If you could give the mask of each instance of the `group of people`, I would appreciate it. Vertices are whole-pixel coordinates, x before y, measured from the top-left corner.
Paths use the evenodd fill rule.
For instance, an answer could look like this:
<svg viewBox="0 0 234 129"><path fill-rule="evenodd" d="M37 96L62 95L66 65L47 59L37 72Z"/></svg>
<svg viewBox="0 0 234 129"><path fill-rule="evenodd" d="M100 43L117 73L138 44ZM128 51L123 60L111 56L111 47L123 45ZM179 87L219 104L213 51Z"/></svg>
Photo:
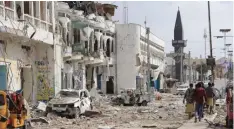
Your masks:
<svg viewBox="0 0 234 129"><path fill-rule="evenodd" d="M189 115L189 119L191 118L195 110L195 121L196 123L198 118L200 122L203 117L204 117L203 110L205 106L208 106L208 113L214 113L215 101L216 100L215 97L214 83L208 83L208 87L206 88L204 87L204 83L202 82L200 82L195 85L195 88L193 88L193 84L190 84L190 86L187 90L184 96L183 102L184 104L186 99L186 110L185 112Z"/></svg>

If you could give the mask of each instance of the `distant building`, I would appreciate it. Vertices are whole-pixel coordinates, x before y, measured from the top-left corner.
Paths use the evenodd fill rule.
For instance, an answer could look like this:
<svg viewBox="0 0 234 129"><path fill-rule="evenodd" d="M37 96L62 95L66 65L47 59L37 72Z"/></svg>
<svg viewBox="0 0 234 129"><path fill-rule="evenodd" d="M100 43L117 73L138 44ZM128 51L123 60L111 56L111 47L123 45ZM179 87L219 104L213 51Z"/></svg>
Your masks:
<svg viewBox="0 0 234 129"><path fill-rule="evenodd" d="M143 27L139 25L135 24L117 24L116 26L117 50L117 80L118 92L122 89L135 89L138 87L142 89L146 90L147 74L147 44L146 40L147 38L146 33L146 29ZM151 77L151 86L156 88L157 89L161 89L164 82L164 78L162 73L164 72L164 58L165 56L164 51L164 47L165 43L164 41L160 39L152 33L150 33L149 36L150 51Z"/></svg>

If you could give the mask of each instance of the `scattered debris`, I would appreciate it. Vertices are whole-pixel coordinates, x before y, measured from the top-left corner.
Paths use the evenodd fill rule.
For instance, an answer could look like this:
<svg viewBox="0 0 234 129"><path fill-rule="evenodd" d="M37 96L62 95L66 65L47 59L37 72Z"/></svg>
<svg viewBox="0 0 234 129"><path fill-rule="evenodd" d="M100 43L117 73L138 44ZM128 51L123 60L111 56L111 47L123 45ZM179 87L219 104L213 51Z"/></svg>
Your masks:
<svg viewBox="0 0 234 129"><path fill-rule="evenodd" d="M62 128L67 129L71 128L90 129L107 129L138 128L151 128L162 129L171 128L175 129L181 126L187 119L185 112L184 114L185 107L182 102L182 97L175 96L171 94L166 94L162 93L162 100L148 103L148 106L120 106L112 105L112 101L115 97L112 95L101 95L97 94L92 96L99 96L99 99L94 98L92 101L94 109L92 110L87 110L84 114L79 117L81 118L73 119L69 119L65 117L58 116L57 114L52 112L48 114L45 119L50 123L48 124L43 124L34 122L34 129L60 129ZM144 123L144 125L141 124Z"/></svg>

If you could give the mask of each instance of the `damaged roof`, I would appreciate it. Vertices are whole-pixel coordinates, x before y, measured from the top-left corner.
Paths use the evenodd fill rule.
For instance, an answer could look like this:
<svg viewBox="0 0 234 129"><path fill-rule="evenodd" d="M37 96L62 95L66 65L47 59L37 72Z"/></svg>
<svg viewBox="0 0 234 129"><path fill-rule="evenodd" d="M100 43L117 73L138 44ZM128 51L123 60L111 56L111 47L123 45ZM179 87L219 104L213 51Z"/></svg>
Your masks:
<svg viewBox="0 0 234 129"><path fill-rule="evenodd" d="M86 15L93 13L94 13L100 16L105 16L109 14L112 16L114 16L115 12L115 8L116 10L118 6L111 4L105 4L99 3L92 1L61 1L67 3L69 5L70 9L72 8L77 10L81 10L84 11L85 16Z"/></svg>

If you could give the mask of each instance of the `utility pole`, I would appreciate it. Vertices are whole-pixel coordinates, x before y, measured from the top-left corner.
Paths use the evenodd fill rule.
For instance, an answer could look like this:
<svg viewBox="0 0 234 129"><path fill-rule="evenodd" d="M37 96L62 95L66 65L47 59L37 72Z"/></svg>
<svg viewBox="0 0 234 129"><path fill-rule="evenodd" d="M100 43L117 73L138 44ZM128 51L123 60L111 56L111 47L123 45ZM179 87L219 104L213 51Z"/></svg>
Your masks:
<svg viewBox="0 0 234 129"><path fill-rule="evenodd" d="M189 58L188 62L189 68L189 85L191 82L191 60L190 62L191 58L191 52L189 50Z"/></svg>
<svg viewBox="0 0 234 129"><path fill-rule="evenodd" d="M203 69L202 71L203 66L201 65L203 65L202 60L202 56L200 54L200 60L201 60L200 64L201 76L201 81L203 81Z"/></svg>
<svg viewBox="0 0 234 129"><path fill-rule="evenodd" d="M124 1L123 4L124 8L123 9L123 13L124 15L123 14L124 20L124 24L128 24L128 6L126 1Z"/></svg>
<svg viewBox="0 0 234 129"><path fill-rule="evenodd" d="M227 56L228 46L231 46L228 44L226 44L226 36L227 38L226 33L232 30L230 29L220 29L220 32L224 33L224 37L223 35L224 41L224 50L225 62L225 67L227 70L227 65L226 64L228 61L227 60ZM228 77L224 76L225 82L225 87L227 83L227 78Z"/></svg>
<svg viewBox="0 0 234 129"><path fill-rule="evenodd" d="M147 27L146 29L147 41L147 65L148 63L147 67L148 65L147 76L147 80L148 84L147 91L149 94L150 90L150 71L151 67L150 62L150 51L149 38L150 28Z"/></svg>
<svg viewBox="0 0 234 129"><path fill-rule="evenodd" d="M211 27L211 23L210 10L210 1L208 1L208 16L209 28L209 32L210 46L210 56L213 60L213 51L212 48L213 50L212 43L212 38ZM212 82L214 82L214 66L212 63L211 67L212 77Z"/></svg>
<svg viewBox="0 0 234 129"><path fill-rule="evenodd" d="M207 39L206 28L204 31L204 35L203 38L204 36L205 46L205 58L207 58L206 55L207 55L206 50L206 37Z"/></svg>

